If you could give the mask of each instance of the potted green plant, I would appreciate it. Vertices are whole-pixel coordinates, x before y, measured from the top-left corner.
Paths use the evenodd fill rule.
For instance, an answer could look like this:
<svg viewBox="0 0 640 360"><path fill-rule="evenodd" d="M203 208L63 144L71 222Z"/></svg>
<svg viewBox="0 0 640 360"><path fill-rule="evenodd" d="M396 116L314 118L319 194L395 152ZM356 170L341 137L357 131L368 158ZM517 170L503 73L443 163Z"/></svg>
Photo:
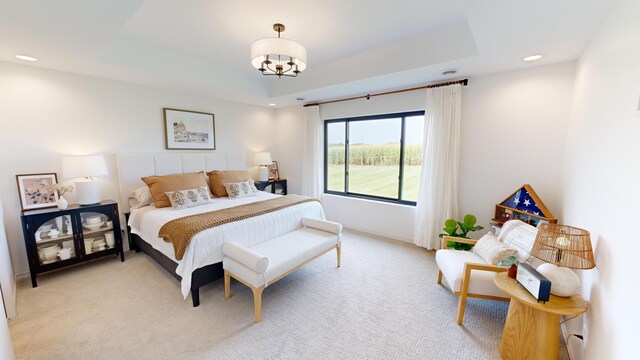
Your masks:
<svg viewBox="0 0 640 360"><path fill-rule="evenodd" d="M519 261L516 256L512 255L507 256L507 258L503 259L502 259L497 263L498 268L503 266L508 267L508 276L514 279L516 279L517 271L517 267L519 263Z"/></svg>
<svg viewBox="0 0 640 360"><path fill-rule="evenodd" d="M464 216L462 223L453 219L447 219L444 224L444 229L445 233L439 234L439 237L448 236L463 238L470 238L466 235L470 232L484 229L485 228L476 224L477 220L475 216L471 214L468 214ZM473 246L473 245L454 242L449 241L447 246L459 250L470 250Z"/></svg>

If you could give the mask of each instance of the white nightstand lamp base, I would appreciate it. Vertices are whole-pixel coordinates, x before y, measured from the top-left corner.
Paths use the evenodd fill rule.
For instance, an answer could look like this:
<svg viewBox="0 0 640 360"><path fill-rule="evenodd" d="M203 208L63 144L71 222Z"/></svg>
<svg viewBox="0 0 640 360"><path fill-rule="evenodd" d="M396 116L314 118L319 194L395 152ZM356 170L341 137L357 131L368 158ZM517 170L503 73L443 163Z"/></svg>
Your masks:
<svg viewBox="0 0 640 360"><path fill-rule="evenodd" d="M576 273L570 269L565 267L560 267L549 263L545 263L538 266L537 271L551 281L551 294L562 297L568 297L577 293L580 286L580 281Z"/></svg>
<svg viewBox="0 0 640 360"><path fill-rule="evenodd" d="M259 181L264 182L269 180L268 176L269 174L267 166L262 165L262 166L259 167Z"/></svg>

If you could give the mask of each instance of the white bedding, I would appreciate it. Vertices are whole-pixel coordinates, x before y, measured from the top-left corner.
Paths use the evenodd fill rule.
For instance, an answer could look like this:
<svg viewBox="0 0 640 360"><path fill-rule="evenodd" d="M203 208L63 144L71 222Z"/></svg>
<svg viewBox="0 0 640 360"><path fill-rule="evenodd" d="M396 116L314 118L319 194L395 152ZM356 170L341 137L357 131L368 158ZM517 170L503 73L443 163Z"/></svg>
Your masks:
<svg viewBox="0 0 640 360"><path fill-rule="evenodd" d="M181 286L182 294L186 299L190 290L192 272L201 267L222 261L222 243L227 242L234 242L247 247L251 247L302 227L299 220L303 217L307 217L325 219L321 204L315 201L300 204L262 215L214 227L201 232L194 236L188 245L182 260L176 261L172 244L164 242L158 235L160 228L170 220L186 216L274 198L280 196L264 192L259 192L259 196L232 200L228 198L215 198L211 204L180 210L175 210L171 208L157 208L149 206L138 209L131 209L129 224L132 233L138 235L145 241L169 258L179 264L175 272L182 277Z"/></svg>

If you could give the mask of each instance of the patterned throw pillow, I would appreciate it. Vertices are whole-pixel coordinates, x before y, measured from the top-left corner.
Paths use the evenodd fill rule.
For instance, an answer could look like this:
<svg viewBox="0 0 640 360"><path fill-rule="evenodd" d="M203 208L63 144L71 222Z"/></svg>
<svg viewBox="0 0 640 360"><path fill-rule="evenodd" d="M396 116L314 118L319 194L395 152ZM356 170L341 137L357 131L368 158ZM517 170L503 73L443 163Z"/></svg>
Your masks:
<svg viewBox="0 0 640 360"><path fill-rule="evenodd" d="M490 232L480 238L473 248L473 252L482 258L486 263L490 264L497 265L500 260L506 260L508 256L517 254L517 250L509 248L497 239L495 238L494 234Z"/></svg>
<svg viewBox="0 0 640 360"><path fill-rule="evenodd" d="M248 180L246 181L230 183L224 183L224 186L230 199L235 199L253 196L256 196L258 193L258 191L254 184L253 180Z"/></svg>
<svg viewBox="0 0 640 360"><path fill-rule="evenodd" d="M152 204L153 200L152 195L147 185L134 190L130 195L128 200L130 205L132 209L138 209Z"/></svg>
<svg viewBox="0 0 640 360"><path fill-rule="evenodd" d="M170 201L171 205L174 209L183 209L206 204L210 203L212 199L208 186L201 186L201 187L170 192L165 192Z"/></svg>

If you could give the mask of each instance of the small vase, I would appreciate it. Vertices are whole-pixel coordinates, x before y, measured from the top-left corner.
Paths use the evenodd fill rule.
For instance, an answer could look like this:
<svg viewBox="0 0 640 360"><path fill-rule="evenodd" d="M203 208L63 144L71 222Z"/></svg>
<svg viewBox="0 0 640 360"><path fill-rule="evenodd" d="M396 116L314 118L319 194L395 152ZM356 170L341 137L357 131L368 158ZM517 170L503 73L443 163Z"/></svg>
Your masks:
<svg viewBox="0 0 640 360"><path fill-rule="evenodd" d="M60 215L59 217L56 217L55 220L56 228L59 233L63 233L63 219Z"/></svg>
<svg viewBox="0 0 640 360"><path fill-rule="evenodd" d="M513 264L509 267L508 272L508 276L511 278L516 279L517 271L517 264Z"/></svg>
<svg viewBox="0 0 640 360"><path fill-rule="evenodd" d="M56 202L57 207L62 210L67 209L68 205L68 201L62 196L60 196Z"/></svg>

